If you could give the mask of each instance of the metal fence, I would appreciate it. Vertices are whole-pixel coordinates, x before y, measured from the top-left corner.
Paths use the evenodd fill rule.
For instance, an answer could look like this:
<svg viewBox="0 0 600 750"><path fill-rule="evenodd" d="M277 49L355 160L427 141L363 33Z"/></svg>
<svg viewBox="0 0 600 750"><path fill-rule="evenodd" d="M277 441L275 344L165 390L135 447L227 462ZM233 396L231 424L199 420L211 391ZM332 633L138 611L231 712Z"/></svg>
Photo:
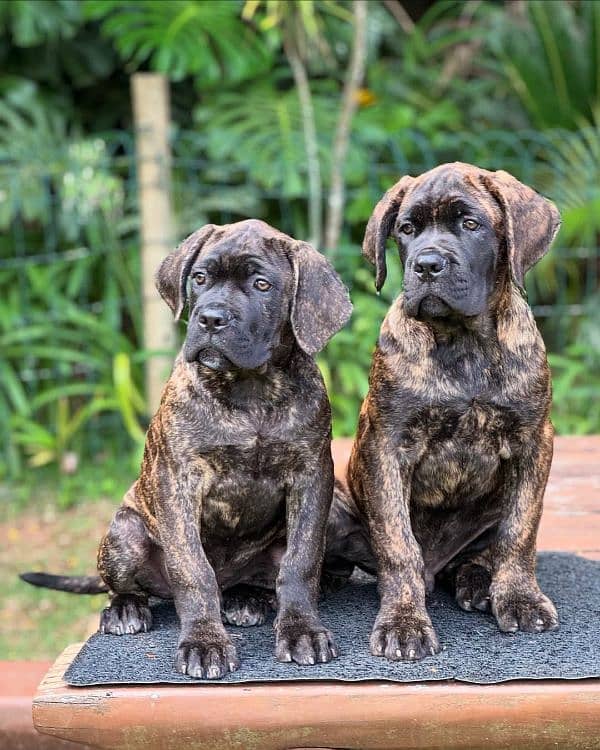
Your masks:
<svg viewBox="0 0 600 750"><path fill-rule="evenodd" d="M27 440L39 441L38 462L42 464L44 439L50 451L64 450L64 445L51 444L57 433L94 396L107 402L81 418L86 422L85 438L93 452L108 438L117 446L129 443L118 406L120 395L109 390L114 386L115 354L127 355L135 385L141 389L142 345L142 314L140 302L139 234L134 143L129 133L113 133L67 145L54 164L40 163L34 154L25 162L0 164L0 437L5 448L0 470L9 471ZM180 132L173 135L172 192L178 238L206 222L225 223L250 216L261 217L294 237L306 237L306 198L252 183L244 171L208 161L201 134ZM536 187L544 184L550 136L531 133L489 133L482 136L448 136L437 146L416 133L404 133L398 141L384 145L369 167L367 184L348 186L348 205L360 199L373 206L385 188L404 173L417 174L444 161L469 161L491 169L503 168ZM597 290L600 248L593 246L574 249L553 248L550 265L543 263L527 278L530 301L550 350L560 351L569 342L579 321L589 313L585 302ZM335 262L350 287L356 283L355 270L361 262L359 248L367 216L355 213L345 226ZM65 441L74 440L66 430ZM370 335L375 342L376 325Z"/></svg>

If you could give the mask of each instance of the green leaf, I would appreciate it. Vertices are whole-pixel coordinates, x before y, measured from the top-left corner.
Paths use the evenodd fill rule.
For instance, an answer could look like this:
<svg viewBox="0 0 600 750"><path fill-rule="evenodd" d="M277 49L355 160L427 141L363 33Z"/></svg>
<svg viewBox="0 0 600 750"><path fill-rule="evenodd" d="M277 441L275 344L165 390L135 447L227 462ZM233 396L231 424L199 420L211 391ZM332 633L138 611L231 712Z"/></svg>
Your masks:
<svg viewBox="0 0 600 750"><path fill-rule="evenodd" d="M112 39L124 58L132 61L136 68L149 59L153 69L168 74L176 81L193 74L201 85L213 85L224 81L238 83L266 71L271 63L271 52L261 41L250 26L241 20L241 4L231 0L129 0L85 0L84 11L89 18L101 20L103 33Z"/></svg>

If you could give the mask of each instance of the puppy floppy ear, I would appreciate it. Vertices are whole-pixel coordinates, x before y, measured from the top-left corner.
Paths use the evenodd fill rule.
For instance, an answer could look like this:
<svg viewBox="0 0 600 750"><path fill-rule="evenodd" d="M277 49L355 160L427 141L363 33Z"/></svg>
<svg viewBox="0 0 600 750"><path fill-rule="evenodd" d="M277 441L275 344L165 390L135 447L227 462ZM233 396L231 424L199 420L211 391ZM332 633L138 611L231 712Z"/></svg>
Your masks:
<svg viewBox="0 0 600 750"><path fill-rule="evenodd" d="M156 274L155 279L156 286L161 296L173 312L175 320L179 320L187 302L187 281L191 268L203 246L217 228L214 224L208 224L187 237L178 247L163 260Z"/></svg>
<svg viewBox="0 0 600 750"><path fill-rule="evenodd" d="M386 260L386 242L391 232L402 201L407 190L414 181L412 176L404 176L384 194L375 207L367 225L362 247L363 254L370 262L376 266L376 277L375 284L377 291L381 289L385 281L387 273Z"/></svg>
<svg viewBox="0 0 600 750"><path fill-rule="evenodd" d="M309 244L304 242L297 242L290 255L294 276L294 294L291 307L291 326L298 344L306 353L312 355L320 351L334 334L343 327L351 315L352 307L347 289L329 261Z"/></svg>
<svg viewBox="0 0 600 750"><path fill-rule="evenodd" d="M500 170L483 176L484 185L500 205L504 215L504 222L509 271L513 281L523 290L525 273L546 254L560 227L561 222L560 213L554 204L506 172Z"/></svg>

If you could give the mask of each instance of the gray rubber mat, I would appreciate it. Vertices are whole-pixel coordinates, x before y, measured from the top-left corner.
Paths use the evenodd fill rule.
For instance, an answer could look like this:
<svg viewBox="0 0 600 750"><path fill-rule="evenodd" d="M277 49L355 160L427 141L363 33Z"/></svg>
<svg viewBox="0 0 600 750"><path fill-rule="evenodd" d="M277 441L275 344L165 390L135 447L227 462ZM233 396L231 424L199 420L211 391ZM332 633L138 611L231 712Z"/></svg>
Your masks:
<svg viewBox="0 0 600 750"><path fill-rule="evenodd" d="M542 589L555 601L561 621L560 630L534 635L522 633L510 635L500 633L492 615L476 612L462 612L448 594L437 590L428 598L428 608L443 648L440 654L417 663L391 662L368 653L368 638L379 605L374 581L363 576L322 601L320 608L323 622L334 634L341 653L339 658L326 665L302 666L278 663L273 656L274 640L272 622L253 628L229 628L242 662L241 669L219 681L232 683L289 680L339 680L343 681L384 680L404 682L452 679L483 684L518 679L578 679L600 676L600 563L568 554L543 553L538 556L538 576ZM153 607L154 630L143 634L118 636L94 634L87 642L66 673L66 683L75 686L124 683L131 684L201 682L176 673L172 666L178 634L178 622L171 603L162 602Z"/></svg>

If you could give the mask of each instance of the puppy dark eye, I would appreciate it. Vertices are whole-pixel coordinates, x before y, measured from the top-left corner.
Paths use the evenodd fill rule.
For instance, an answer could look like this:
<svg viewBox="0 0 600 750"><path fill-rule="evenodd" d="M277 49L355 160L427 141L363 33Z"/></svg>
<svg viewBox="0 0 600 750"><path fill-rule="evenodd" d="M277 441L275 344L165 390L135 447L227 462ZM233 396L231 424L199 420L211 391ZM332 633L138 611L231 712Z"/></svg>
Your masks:
<svg viewBox="0 0 600 750"><path fill-rule="evenodd" d="M194 273L192 278L196 284L201 285L205 283L206 279L206 274L203 272L199 271L199 272Z"/></svg>
<svg viewBox="0 0 600 750"><path fill-rule="evenodd" d="M402 234L409 235L413 234L414 232L414 226L413 224L409 222L405 222L400 226L399 230Z"/></svg>
<svg viewBox="0 0 600 750"><path fill-rule="evenodd" d="M472 219L464 219L462 224L463 228L473 231L479 228L480 225L476 220Z"/></svg>
<svg viewBox="0 0 600 750"><path fill-rule="evenodd" d="M253 286L261 292L265 292L272 288L272 284L267 281L268 280L261 278L257 278L254 282Z"/></svg>

